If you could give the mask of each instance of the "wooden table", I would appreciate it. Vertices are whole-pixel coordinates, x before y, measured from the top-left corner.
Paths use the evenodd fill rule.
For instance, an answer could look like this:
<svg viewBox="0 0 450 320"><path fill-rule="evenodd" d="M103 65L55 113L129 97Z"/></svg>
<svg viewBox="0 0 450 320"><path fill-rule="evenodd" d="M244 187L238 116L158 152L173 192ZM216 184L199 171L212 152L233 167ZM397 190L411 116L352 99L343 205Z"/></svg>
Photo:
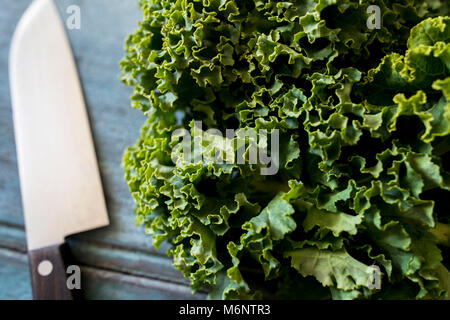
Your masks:
<svg viewBox="0 0 450 320"><path fill-rule="evenodd" d="M135 0L55 0L64 21L69 15L65 12L68 6L74 4L81 8L81 30L68 30L83 87L97 152L111 224L106 228L74 236L68 240L75 258L81 267L83 279L83 294L88 299L204 299L204 294L192 295L186 280L172 265L172 261L165 254L165 246L159 252L153 248L149 236L135 226L133 212L134 203L123 177L121 159L126 146L132 144L138 136L144 117L139 111L130 108L129 98L132 90L124 86L118 79L120 72L118 64L124 52L124 38L136 28L141 15ZM17 167L8 78L8 59L11 36L20 17L31 0L0 0L0 299L31 299L31 291L26 248L26 241Z"/></svg>

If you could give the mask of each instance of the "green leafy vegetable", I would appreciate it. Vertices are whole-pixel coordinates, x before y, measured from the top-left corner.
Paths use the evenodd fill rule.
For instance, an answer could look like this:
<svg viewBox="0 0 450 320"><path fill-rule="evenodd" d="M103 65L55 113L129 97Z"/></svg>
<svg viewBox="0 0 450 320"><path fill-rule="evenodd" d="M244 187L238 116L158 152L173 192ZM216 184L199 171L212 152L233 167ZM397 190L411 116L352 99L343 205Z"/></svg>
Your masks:
<svg viewBox="0 0 450 320"><path fill-rule="evenodd" d="M125 176L136 203L135 219L152 237L156 248L166 241L175 265L191 283L193 290L206 289L214 299L258 298L327 299L439 299L449 297L450 159L450 19L445 1L329 0L273 1L237 0L140 0L144 16L137 29L126 41L127 53L121 64L123 81L134 88L132 106L143 111L148 118L136 143L128 148L124 157ZM225 136L226 129L279 130L280 160L276 175L261 175L260 165L248 162L250 143L260 143L259 147L267 147L269 138L260 134L246 146L245 137L223 138L208 134L207 129L217 129ZM244 163L189 162L183 152L179 136L171 136L176 129L187 129L191 134L204 133L204 141L193 140L192 145L211 154L238 151L234 140L245 146ZM371 29L366 26L371 4L380 7L381 29ZM201 121L204 127L199 129L193 121Z"/></svg>

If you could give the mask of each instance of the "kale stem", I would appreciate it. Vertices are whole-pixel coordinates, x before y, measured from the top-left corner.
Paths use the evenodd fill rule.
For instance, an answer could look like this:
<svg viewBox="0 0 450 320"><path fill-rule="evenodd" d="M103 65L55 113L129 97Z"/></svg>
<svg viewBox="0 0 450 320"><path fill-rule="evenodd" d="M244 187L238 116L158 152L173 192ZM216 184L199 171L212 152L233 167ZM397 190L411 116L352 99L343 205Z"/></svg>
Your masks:
<svg viewBox="0 0 450 320"><path fill-rule="evenodd" d="M437 223L436 227L430 230L431 233L436 236L438 240L438 244L445 246L450 247L450 225L448 224L441 223Z"/></svg>

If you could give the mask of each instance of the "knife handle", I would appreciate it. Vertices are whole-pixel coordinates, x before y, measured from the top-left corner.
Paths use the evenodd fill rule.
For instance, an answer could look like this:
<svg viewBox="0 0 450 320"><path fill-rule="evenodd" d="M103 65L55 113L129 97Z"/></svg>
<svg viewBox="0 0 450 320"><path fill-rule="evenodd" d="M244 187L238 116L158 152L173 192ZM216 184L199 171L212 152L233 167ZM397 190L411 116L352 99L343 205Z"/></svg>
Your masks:
<svg viewBox="0 0 450 320"><path fill-rule="evenodd" d="M68 289L67 282L66 263L69 256L69 245L65 244L56 245L34 250L28 252L30 267L32 284L33 300L73 300L72 290Z"/></svg>

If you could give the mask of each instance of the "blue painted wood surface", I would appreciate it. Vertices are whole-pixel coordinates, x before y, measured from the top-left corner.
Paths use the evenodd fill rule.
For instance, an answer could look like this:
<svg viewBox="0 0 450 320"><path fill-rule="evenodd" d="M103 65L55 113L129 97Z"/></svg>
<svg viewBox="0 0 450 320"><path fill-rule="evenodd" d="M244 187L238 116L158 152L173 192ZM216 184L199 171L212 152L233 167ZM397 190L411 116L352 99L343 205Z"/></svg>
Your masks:
<svg viewBox="0 0 450 320"><path fill-rule="evenodd" d="M134 204L123 177L121 162L124 149L136 139L144 119L140 112L129 107L130 88L126 88L118 79L120 72L118 63L123 55L125 37L136 28L141 14L137 7L137 0L55 0L62 18L68 18L66 10L69 5L78 5L81 10L81 30L67 30L74 53L83 87L98 157L111 224L106 228L70 237L69 242L76 259L82 267L85 286L85 298L102 299L163 299L204 298L204 294L192 296L186 281L172 265L172 261L165 256L165 247L158 252L152 247L150 238L135 226L132 210ZM31 299L24 226L16 161L8 78L8 59L11 36L20 17L31 0L0 0L0 299Z"/></svg>

